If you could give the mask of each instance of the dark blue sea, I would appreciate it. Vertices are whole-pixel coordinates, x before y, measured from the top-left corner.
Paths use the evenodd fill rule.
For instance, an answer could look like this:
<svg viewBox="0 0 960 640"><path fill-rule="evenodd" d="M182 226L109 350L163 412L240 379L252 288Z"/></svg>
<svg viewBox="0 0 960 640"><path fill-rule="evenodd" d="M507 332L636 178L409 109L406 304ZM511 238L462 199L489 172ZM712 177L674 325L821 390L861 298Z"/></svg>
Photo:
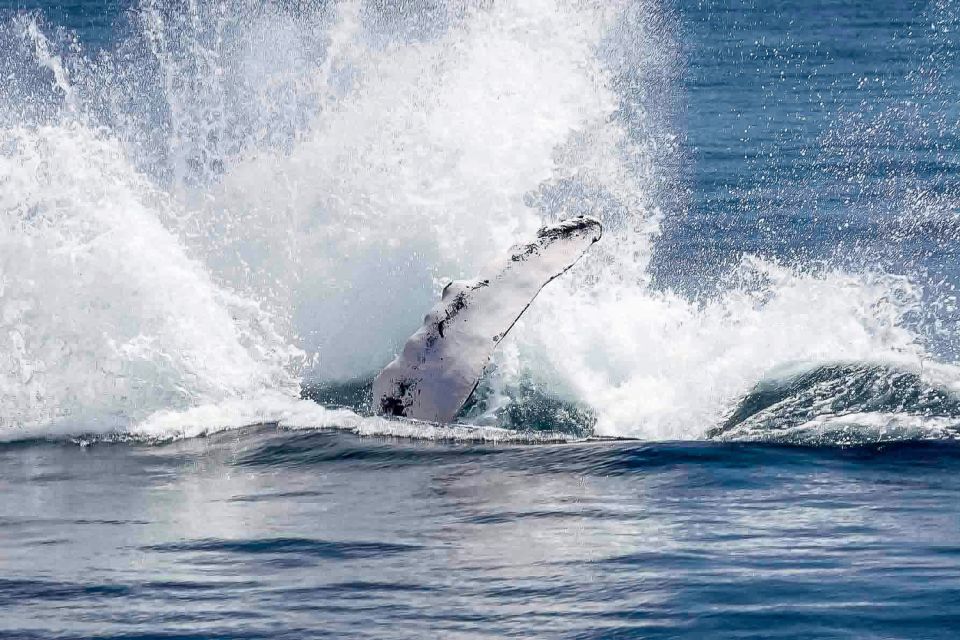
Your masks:
<svg viewBox="0 0 960 640"><path fill-rule="evenodd" d="M473 638L960 638L960 77L960 4L953 1L584 0L417 1L90 0L0 0L0 637L15 639ZM374 374L395 356L450 278L468 277L544 224L583 213L602 220L605 235L575 267L545 288L497 350L473 396L452 425L373 416L369 391Z"/></svg>

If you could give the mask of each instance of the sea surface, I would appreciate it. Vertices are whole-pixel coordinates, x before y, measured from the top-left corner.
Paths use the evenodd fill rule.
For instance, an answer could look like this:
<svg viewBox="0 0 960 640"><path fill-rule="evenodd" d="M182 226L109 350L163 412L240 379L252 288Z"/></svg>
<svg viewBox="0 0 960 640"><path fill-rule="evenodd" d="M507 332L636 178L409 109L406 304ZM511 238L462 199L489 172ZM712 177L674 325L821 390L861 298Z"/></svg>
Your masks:
<svg viewBox="0 0 960 640"><path fill-rule="evenodd" d="M536 0L410 2L92 1L0 0L0 638L408 638L955 638L960 636L960 82L960 4L954 1ZM543 291L503 343L455 425L371 416L372 376L395 355L449 279L469 276L547 223L582 213L600 218L606 233L581 262Z"/></svg>

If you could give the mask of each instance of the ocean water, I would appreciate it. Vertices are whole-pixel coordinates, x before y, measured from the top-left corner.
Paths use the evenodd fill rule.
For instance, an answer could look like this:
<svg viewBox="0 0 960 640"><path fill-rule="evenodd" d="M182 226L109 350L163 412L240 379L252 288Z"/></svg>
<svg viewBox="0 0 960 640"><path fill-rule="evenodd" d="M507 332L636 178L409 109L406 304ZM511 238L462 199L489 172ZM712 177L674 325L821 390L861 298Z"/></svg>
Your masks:
<svg viewBox="0 0 960 640"><path fill-rule="evenodd" d="M656 1L334 2L0 0L0 636L13 638L614 637L954 638L960 630L960 334L957 330L960 220L960 6L953 2ZM499 348L475 395L452 425L372 417L368 395L373 375L392 358L450 278L464 277L547 223L582 213L603 220L605 236L578 265L545 289Z"/></svg>

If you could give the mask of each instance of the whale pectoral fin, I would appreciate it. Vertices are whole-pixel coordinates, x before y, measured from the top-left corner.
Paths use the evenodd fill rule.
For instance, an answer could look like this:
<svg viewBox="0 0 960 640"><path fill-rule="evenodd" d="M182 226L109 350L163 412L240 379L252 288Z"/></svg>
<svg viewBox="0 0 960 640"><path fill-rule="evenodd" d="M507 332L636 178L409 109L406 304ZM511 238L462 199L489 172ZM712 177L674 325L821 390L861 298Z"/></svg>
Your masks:
<svg viewBox="0 0 960 640"><path fill-rule="evenodd" d="M478 279L452 282L445 286L440 300L425 316L423 326L409 338L400 354L380 372L373 384L373 407L382 414L440 422L452 421L473 392L496 346L507 334L544 286L570 268L602 235L601 222L589 217L577 217L540 229L534 242L513 247L507 257L487 266Z"/></svg>

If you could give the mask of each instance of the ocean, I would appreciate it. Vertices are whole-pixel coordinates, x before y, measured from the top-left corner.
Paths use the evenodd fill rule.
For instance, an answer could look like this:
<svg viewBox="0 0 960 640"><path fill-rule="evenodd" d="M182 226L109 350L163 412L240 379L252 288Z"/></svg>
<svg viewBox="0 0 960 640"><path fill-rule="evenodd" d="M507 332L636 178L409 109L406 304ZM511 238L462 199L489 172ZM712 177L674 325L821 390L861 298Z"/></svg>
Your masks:
<svg viewBox="0 0 960 640"><path fill-rule="evenodd" d="M0 1L0 638L568 637L579 638L952 638L960 636L960 312L958 308L960 212L960 5L950 1L549 0L368 2L205 0ZM604 236L572 269L546 287L498 348L474 395L452 425L374 416L369 402L373 376L398 352L450 279L467 278L547 223L588 214L603 222Z"/></svg>

